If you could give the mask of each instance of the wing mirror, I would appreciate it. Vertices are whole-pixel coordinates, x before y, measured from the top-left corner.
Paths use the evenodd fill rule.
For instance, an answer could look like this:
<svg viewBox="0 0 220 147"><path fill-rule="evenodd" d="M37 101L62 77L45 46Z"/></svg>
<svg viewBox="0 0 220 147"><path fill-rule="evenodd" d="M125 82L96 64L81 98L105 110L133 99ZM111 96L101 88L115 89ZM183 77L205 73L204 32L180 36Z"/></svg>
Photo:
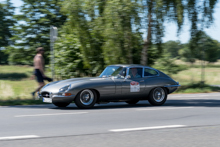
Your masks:
<svg viewBox="0 0 220 147"><path fill-rule="evenodd" d="M130 79L131 77L132 76L128 75L124 78L126 79Z"/></svg>

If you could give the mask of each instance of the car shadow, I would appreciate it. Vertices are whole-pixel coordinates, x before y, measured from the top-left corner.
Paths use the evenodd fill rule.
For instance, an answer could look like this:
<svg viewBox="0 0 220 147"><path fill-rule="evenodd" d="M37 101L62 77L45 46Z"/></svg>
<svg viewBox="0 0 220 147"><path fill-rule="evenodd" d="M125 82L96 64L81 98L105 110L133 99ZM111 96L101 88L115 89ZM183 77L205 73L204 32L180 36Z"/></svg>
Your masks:
<svg viewBox="0 0 220 147"><path fill-rule="evenodd" d="M179 99L174 100L170 100L168 99L164 105L160 106L153 106L147 101L141 101L136 104L132 105L128 104L124 102L114 102L106 104L97 104L91 109L80 109L73 103L72 103L68 106L63 108L59 107L54 106L56 105L50 104L33 105L21 106L7 106L5 107L22 108L45 109L64 110L91 110L110 109L117 109L136 108L145 108L156 107L160 108L165 107L220 107L220 98L219 100L213 99L196 99L177 100Z"/></svg>

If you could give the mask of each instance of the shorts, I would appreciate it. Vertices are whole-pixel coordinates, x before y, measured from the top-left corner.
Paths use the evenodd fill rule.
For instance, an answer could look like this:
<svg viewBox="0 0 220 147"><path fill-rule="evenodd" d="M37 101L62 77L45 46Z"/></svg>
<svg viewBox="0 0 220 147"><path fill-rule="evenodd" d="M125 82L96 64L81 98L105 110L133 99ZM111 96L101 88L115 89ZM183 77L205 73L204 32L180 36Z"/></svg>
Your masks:
<svg viewBox="0 0 220 147"><path fill-rule="evenodd" d="M43 77L39 69L35 69L34 72L34 74L36 77L37 82L41 83L45 81L43 80L48 80L46 81L51 82L54 80L48 77Z"/></svg>
<svg viewBox="0 0 220 147"><path fill-rule="evenodd" d="M37 82L40 82L38 83L43 82L44 82L44 79L39 69L35 69L34 74L36 77Z"/></svg>

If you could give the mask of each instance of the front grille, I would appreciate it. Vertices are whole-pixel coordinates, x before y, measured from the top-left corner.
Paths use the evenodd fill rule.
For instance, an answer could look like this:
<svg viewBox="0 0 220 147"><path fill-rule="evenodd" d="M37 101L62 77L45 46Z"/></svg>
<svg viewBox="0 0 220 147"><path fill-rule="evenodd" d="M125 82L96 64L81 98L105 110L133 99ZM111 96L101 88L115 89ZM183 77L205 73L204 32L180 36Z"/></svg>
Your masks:
<svg viewBox="0 0 220 147"><path fill-rule="evenodd" d="M50 93L48 92L43 92L41 93L42 97L46 98L50 98Z"/></svg>

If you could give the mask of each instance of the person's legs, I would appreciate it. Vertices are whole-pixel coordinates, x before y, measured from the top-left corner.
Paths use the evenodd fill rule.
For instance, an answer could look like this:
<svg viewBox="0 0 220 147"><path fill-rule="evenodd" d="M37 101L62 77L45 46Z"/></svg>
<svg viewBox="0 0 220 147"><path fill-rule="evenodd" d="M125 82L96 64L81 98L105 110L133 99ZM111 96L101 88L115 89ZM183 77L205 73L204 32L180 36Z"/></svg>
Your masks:
<svg viewBox="0 0 220 147"><path fill-rule="evenodd" d="M39 84L38 88L33 92L31 93L33 97L34 99L35 97L35 93L37 92L45 85L43 76L42 75L40 71L38 70L40 69L36 69L35 71L35 75L37 79L37 81Z"/></svg>
<svg viewBox="0 0 220 147"><path fill-rule="evenodd" d="M37 92L41 90L40 89L46 84L43 82L39 82L39 87L33 92Z"/></svg>

